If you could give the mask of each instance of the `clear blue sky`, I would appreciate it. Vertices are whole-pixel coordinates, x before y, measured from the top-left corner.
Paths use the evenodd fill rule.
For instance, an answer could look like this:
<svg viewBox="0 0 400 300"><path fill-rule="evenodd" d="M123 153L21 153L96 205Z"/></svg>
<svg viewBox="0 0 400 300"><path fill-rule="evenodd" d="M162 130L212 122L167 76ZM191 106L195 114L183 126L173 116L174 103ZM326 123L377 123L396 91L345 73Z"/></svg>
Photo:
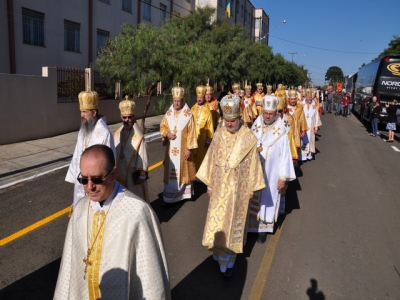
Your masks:
<svg viewBox="0 0 400 300"><path fill-rule="evenodd" d="M281 53L287 60L292 61L292 55L288 52L297 52L293 57L293 61L309 70L312 79L315 85L323 85L325 74L330 66L339 66L345 75L355 74L363 63L368 63L386 48L394 35L400 36L400 0L285 0L281 1L271 0L251 0L255 8L263 8L270 18L270 33L269 44L273 49L273 53ZM314 48L330 49L338 52L317 49ZM285 25L281 20L286 20ZM356 53L344 53L346 52L358 52Z"/></svg>

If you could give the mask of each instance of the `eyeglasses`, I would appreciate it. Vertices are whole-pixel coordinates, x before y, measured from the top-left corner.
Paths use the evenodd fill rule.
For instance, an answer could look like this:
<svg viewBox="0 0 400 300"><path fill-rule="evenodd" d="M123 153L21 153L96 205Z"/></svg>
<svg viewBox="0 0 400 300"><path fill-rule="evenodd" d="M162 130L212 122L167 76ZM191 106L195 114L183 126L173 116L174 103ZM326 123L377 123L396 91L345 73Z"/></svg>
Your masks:
<svg viewBox="0 0 400 300"><path fill-rule="evenodd" d="M77 180L80 184L87 185L89 181L90 180L91 180L93 184L98 185L102 184L104 180L112 171L111 169L106 175L102 177L100 176L90 177L92 178L82 176L81 173L78 175Z"/></svg>
<svg viewBox="0 0 400 300"><path fill-rule="evenodd" d="M132 116L122 116L122 119L125 119L123 120L127 119L131 119L134 117Z"/></svg>

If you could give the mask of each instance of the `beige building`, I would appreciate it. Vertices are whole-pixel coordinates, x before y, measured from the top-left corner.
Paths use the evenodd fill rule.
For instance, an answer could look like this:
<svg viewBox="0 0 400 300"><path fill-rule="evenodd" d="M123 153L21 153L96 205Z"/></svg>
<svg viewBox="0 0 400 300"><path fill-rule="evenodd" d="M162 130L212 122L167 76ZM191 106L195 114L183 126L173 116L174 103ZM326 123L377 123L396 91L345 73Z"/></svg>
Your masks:
<svg viewBox="0 0 400 300"><path fill-rule="evenodd" d="M249 0L101 0L70 0L66 1L58 0L8 0L0 2L0 36L2 40L0 47L0 73L32 75L40 75L44 66L57 66L81 68L89 67L91 63L96 60L99 47L104 45L106 38L112 38L121 31L122 24L127 23L137 24L142 23L157 26L173 15L183 17L196 8L207 5L216 8L216 16L223 16L227 14L226 7L230 3L230 22L244 24L250 35L257 41L265 34L268 29L269 19L263 10L255 8ZM257 29L257 19L261 13L261 26ZM268 39L261 40L268 43Z"/></svg>

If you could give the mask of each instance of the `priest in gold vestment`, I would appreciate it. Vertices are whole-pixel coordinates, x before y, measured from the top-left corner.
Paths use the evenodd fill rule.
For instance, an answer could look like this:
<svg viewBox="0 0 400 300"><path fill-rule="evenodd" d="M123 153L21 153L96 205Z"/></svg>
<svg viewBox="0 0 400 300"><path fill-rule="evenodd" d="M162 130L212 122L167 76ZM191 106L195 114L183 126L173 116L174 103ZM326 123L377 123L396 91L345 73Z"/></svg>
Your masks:
<svg viewBox="0 0 400 300"><path fill-rule="evenodd" d="M203 160L208 148L210 144L214 133L214 129L211 111L210 111L208 103L205 99L206 87L202 85L196 87L197 103L193 105L191 109L194 119L196 126L196 137L198 146L195 157L196 170L198 170Z"/></svg>
<svg viewBox="0 0 400 300"><path fill-rule="evenodd" d="M263 84L261 83L257 83L256 86L257 86L257 90L254 92L253 97L255 102L257 113L256 118L260 115L262 115L263 106L262 101L263 97L265 96Z"/></svg>
<svg viewBox="0 0 400 300"><path fill-rule="evenodd" d="M144 136L139 127L135 119L134 110L136 102L128 100L128 96L126 96L126 100L121 101L119 107L123 124L114 134L114 139L116 151L117 179L121 184L147 202L149 201L147 182L148 164L147 145L144 139Z"/></svg>
<svg viewBox="0 0 400 300"><path fill-rule="evenodd" d="M186 199L190 199L193 194L193 182L196 178L195 159L193 151L198 148L196 136L196 125L191 111L187 104L183 102L184 93L184 89L178 85L172 89L173 103L164 116L160 125L160 131L163 143L166 147L164 162L164 183L163 200L167 203L174 203Z"/></svg>
<svg viewBox="0 0 400 300"><path fill-rule="evenodd" d="M113 151L106 145L95 145L86 149L81 158L79 181L83 184L86 195L77 202L68 224L62 258L55 291L54 299L61 300L80 299L155 299L159 300L170 299L169 276L160 227L156 214L148 204L116 181L117 173Z"/></svg>
<svg viewBox="0 0 400 300"><path fill-rule="evenodd" d="M289 122L290 128L290 132L289 130L288 137L293 140L289 142L290 148L292 156L293 161L296 162L299 158L299 151L301 147L301 139L305 134L308 129L306 120L303 109L303 105L298 102L297 94L295 90L290 90L289 92L287 109L286 110L286 116Z"/></svg>
<svg viewBox="0 0 400 300"><path fill-rule="evenodd" d="M249 201L255 191L263 189L265 185L262 168L256 147L257 140L248 127L240 125L240 108L239 97L235 95L227 95L221 101L221 107L224 118L224 123L215 133L208 151L196 176L207 185L210 198L203 237L202 244L212 251L214 259L218 262L224 277L231 277L236 255L243 252L246 239L246 230Z"/></svg>
<svg viewBox="0 0 400 300"><path fill-rule="evenodd" d="M208 103L210 111L211 111L214 129L214 131L215 131L217 127L220 120L221 114L220 115L219 103L217 99L218 98L212 97L212 96L214 92L213 88L207 83L206 87L206 91L205 98Z"/></svg>

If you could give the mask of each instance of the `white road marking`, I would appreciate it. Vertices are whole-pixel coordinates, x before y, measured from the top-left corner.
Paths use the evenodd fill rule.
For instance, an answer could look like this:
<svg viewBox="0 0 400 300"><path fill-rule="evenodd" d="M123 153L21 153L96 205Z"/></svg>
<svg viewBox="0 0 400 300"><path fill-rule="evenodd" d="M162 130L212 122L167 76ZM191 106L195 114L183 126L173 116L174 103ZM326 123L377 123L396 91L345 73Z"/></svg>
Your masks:
<svg viewBox="0 0 400 300"><path fill-rule="evenodd" d="M22 179L6 184L0 186L0 190L14 185L22 182L36 178L52 172L69 166L69 162L67 165L65 165L48 170ZM147 143L158 139L162 137L161 136L160 132L154 132L156 133L149 134L144 137Z"/></svg>
<svg viewBox="0 0 400 300"><path fill-rule="evenodd" d="M400 152L400 150L395 146L391 146L396 152Z"/></svg>

